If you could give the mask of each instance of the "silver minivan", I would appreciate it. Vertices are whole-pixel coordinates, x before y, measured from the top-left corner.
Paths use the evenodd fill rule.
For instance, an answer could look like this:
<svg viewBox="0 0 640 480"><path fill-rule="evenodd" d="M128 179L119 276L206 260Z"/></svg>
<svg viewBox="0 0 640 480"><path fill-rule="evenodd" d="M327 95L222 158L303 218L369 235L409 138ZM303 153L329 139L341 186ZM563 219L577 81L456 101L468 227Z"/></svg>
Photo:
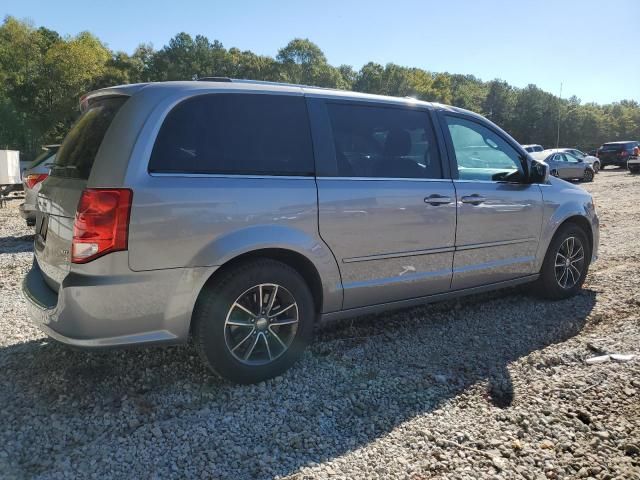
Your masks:
<svg viewBox="0 0 640 480"><path fill-rule="evenodd" d="M255 382L281 374L297 359L311 339L315 324L525 283L546 298L561 299L578 293L598 250L598 221L592 197L579 187L549 176L548 166L533 160L512 137L481 116L458 108L414 100L292 85L222 79L199 81L140 84L107 88L81 98L82 115L68 134L38 195L34 261L23 287L32 318L46 334L62 342L89 348L186 342L191 336L203 360L213 371L235 382Z"/></svg>

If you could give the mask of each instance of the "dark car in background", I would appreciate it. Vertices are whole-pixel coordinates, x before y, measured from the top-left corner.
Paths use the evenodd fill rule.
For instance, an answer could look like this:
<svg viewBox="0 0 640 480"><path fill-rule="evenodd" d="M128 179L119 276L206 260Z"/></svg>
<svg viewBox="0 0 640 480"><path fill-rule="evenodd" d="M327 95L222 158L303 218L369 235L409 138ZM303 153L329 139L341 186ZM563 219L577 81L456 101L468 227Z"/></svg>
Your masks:
<svg viewBox="0 0 640 480"><path fill-rule="evenodd" d="M613 165L624 168L627 168L627 162L633 154L634 148L640 145L640 142L636 141L618 141L605 143L597 150L597 156L600 160L602 170L609 165Z"/></svg>

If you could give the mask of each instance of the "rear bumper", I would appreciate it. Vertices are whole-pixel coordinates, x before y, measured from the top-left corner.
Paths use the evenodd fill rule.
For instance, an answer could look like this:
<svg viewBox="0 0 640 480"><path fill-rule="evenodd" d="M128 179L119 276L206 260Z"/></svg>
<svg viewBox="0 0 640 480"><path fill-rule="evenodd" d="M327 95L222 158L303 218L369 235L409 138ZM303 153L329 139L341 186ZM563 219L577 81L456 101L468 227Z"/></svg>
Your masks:
<svg viewBox="0 0 640 480"><path fill-rule="evenodd" d="M28 223L31 222L35 222L36 216L36 211L34 206L24 203L22 203L19 207L19 212L23 219L24 218Z"/></svg>
<svg viewBox="0 0 640 480"><path fill-rule="evenodd" d="M36 260L23 282L23 290L31 320L47 335L60 342L79 347L94 348L149 344L181 343L188 340L191 315L199 291L215 268L174 269L148 272L132 272L94 275L74 272L70 272L60 285L58 292L54 292L46 283L38 264ZM118 252L120 259L126 261L126 252ZM92 269L101 270L99 266L92 265ZM115 257L116 253L103 258Z"/></svg>
<svg viewBox="0 0 640 480"><path fill-rule="evenodd" d="M629 168L633 167L634 168L639 168L640 166L640 157L631 157L627 162L627 167Z"/></svg>

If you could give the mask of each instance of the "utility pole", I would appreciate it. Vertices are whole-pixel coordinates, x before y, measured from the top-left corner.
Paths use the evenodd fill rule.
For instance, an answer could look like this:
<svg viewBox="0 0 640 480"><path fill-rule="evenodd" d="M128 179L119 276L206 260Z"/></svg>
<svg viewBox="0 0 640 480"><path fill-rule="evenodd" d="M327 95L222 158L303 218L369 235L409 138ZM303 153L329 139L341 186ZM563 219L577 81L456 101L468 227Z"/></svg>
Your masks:
<svg viewBox="0 0 640 480"><path fill-rule="evenodd" d="M556 149L559 148L560 128L561 115L560 113L561 109L561 105L562 91L563 84L561 81L560 88L559 98L558 111L557 134Z"/></svg>

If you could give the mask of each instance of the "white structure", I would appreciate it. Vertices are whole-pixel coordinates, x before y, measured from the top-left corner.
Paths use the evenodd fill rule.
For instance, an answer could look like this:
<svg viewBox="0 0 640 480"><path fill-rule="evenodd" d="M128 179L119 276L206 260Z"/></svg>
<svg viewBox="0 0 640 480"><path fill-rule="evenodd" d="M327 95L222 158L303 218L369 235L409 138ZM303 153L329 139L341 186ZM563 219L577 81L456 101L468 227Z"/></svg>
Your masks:
<svg viewBox="0 0 640 480"><path fill-rule="evenodd" d="M21 183L21 177L19 155L19 151L7 150L0 150L0 187L10 185L16 185Z"/></svg>

